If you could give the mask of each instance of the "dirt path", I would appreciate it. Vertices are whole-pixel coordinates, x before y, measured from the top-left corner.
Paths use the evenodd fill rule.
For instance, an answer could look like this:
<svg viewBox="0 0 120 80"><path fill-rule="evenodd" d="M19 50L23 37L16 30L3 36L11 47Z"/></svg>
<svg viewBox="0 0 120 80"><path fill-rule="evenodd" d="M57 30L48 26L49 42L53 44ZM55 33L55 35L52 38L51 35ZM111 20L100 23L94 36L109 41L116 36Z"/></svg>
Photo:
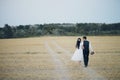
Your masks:
<svg viewBox="0 0 120 80"><path fill-rule="evenodd" d="M55 70L55 75L59 75L59 79L56 80L70 80L69 72L67 68L61 61L58 56L57 54L56 56L56 54L52 49L47 42L45 42L45 46L49 54L50 54L54 61L56 67Z"/></svg>
<svg viewBox="0 0 120 80"><path fill-rule="evenodd" d="M89 67L86 68L82 67L82 69L84 72L88 77L87 76L85 80L89 79L90 80L108 80L106 78L98 74L96 71ZM69 51L67 50L66 50L57 44L57 42L53 41L52 40L52 44L55 45L56 48L62 51L68 55L70 58L71 56L71 55ZM83 64L82 63L82 65L83 65Z"/></svg>

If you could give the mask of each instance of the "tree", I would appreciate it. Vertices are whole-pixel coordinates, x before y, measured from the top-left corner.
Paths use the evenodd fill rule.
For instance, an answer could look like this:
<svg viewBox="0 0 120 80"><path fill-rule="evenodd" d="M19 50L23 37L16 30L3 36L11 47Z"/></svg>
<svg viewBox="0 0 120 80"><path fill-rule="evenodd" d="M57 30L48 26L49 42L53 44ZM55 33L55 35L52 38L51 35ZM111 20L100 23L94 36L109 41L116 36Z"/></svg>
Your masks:
<svg viewBox="0 0 120 80"><path fill-rule="evenodd" d="M3 28L0 28L0 38L4 38Z"/></svg>
<svg viewBox="0 0 120 80"><path fill-rule="evenodd" d="M11 27L7 24L6 23L3 29L4 34L4 38L13 38L13 32Z"/></svg>

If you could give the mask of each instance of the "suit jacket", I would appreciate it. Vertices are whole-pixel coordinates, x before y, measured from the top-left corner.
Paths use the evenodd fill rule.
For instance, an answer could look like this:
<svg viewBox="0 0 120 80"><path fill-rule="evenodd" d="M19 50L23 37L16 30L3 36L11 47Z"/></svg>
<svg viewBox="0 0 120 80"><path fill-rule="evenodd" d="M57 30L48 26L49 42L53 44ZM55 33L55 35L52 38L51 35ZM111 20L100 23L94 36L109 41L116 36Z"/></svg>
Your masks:
<svg viewBox="0 0 120 80"><path fill-rule="evenodd" d="M83 50L83 54L89 54L89 41L85 40L84 42L83 40L83 45L84 49Z"/></svg>

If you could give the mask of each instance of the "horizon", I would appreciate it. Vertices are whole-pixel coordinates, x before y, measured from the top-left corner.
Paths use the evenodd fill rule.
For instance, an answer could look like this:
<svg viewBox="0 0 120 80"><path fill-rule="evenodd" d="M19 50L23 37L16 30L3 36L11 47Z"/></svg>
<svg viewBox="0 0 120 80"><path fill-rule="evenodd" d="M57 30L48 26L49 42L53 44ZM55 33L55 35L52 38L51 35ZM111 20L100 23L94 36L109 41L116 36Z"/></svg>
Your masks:
<svg viewBox="0 0 120 80"><path fill-rule="evenodd" d="M24 24L15 25L11 25L7 24L8 25L12 27L16 27L21 25L25 26L26 25L34 26L37 25L42 25L49 24L47 25L52 24L61 24L59 25L63 24L62 25L66 24L70 25L68 24L75 24L73 25L80 24L107 24L105 25L114 24L119 24L120 22L116 22L118 23L49 23L37 24L25 24L23 25ZM0 26L0 28L4 28L5 26L6 24L4 24L4 26Z"/></svg>
<svg viewBox="0 0 120 80"><path fill-rule="evenodd" d="M12 25L12 26L23 25L27 25L44 24L48 24L55 23L53 24L60 23L74 23L72 24L81 23L104 23L109 24L116 23L120 23L120 9L119 11L120 4L119 6L120 0L88 0L90 1L84 0L70 0L72 1L66 0L18 0L1 0L0 3L0 13L1 11L0 18L0 27L4 27L5 24Z"/></svg>

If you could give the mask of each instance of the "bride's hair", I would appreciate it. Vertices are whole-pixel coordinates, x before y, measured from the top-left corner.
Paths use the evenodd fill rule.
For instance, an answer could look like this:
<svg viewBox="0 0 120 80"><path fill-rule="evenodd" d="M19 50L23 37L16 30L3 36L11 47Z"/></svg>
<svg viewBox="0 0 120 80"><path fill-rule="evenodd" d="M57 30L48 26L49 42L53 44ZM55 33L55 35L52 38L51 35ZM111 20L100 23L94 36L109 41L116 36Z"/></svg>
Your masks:
<svg viewBox="0 0 120 80"><path fill-rule="evenodd" d="M81 38L78 38L76 44L76 48L80 49L79 48L81 42Z"/></svg>

